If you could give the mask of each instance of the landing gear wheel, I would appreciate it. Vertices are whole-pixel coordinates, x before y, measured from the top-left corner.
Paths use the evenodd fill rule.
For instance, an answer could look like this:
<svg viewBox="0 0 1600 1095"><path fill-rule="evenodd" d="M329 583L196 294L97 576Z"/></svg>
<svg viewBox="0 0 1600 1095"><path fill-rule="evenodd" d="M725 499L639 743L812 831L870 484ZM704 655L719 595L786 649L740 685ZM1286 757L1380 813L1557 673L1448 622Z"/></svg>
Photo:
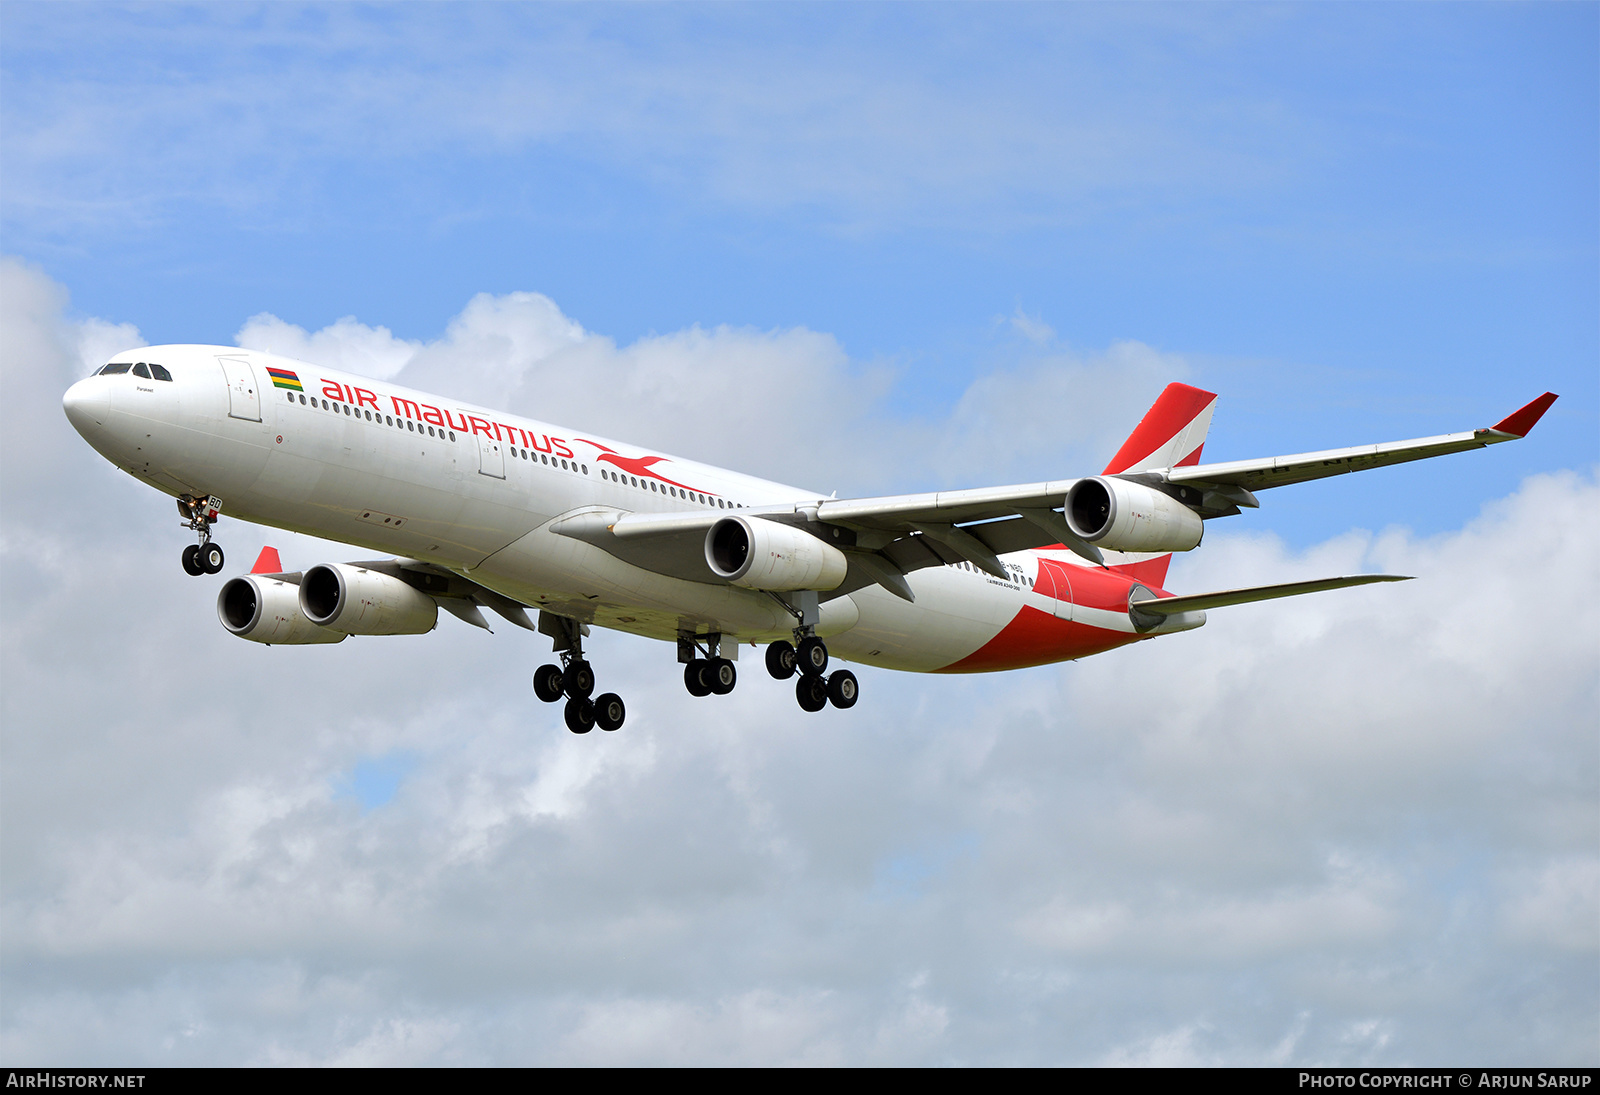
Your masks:
<svg viewBox="0 0 1600 1095"><path fill-rule="evenodd" d="M821 676L826 670L829 658L824 641L814 636L809 636L801 640L798 649L798 664L801 671L808 675Z"/></svg>
<svg viewBox="0 0 1600 1095"><path fill-rule="evenodd" d="M567 727L575 734L587 734L596 722L596 708L594 703L585 698L573 698L567 703L564 714Z"/></svg>
<svg viewBox="0 0 1600 1095"><path fill-rule="evenodd" d="M217 574L223 569L225 558L223 551L219 546L211 541L198 548L197 562L204 572L210 574Z"/></svg>
<svg viewBox="0 0 1600 1095"><path fill-rule="evenodd" d="M718 658L709 660L706 677L712 694L725 695L733 691L737 678L736 667L729 659Z"/></svg>
<svg viewBox="0 0 1600 1095"><path fill-rule="evenodd" d="M608 732L620 729L625 719L625 705L619 696L613 693L608 693L600 696L594 703L594 719L601 729Z"/></svg>
<svg viewBox="0 0 1600 1095"><path fill-rule="evenodd" d="M555 702L564 697L564 673L561 667L553 664L548 664L538 668L534 673L533 682L534 690L538 699L546 703Z"/></svg>
<svg viewBox="0 0 1600 1095"><path fill-rule="evenodd" d="M702 659L695 659L686 664L684 674L685 685L690 694L697 697L702 697L711 694L710 677L708 663Z"/></svg>
<svg viewBox="0 0 1600 1095"><path fill-rule="evenodd" d="M595 685L595 677L592 669L587 661L577 660L568 664L564 672L564 693L574 699L585 699L590 696Z"/></svg>
<svg viewBox="0 0 1600 1095"><path fill-rule="evenodd" d="M853 673L847 670L839 670L830 675L827 680L827 697L834 707L841 709L847 709L854 706L859 696L858 682Z"/></svg>
<svg viewBox="0 0 1600 1095"><path fill-rule="evenodd" d="M205 573L204 569L199 560L199 545L191 544L184 548L181 555L182 566L186 573L192 576L199 576Z"/></svg>
<svg viewBox="0 0 1600 1095"><path fill-rule="evenodd" d="M776 680L786 680L792 677L796 672L798 660L795 648L789 642L780 640L769 644L766 651L766 667L770 675Z"/></svg>
<svg viewBox="0 0 1600 1095"><path fill-rule="evenodd" d="M819 712L828 705L828 686L826 681L819 676L804 674L797 680L796 693L797 701L802 709L809 712Z"/></svg>

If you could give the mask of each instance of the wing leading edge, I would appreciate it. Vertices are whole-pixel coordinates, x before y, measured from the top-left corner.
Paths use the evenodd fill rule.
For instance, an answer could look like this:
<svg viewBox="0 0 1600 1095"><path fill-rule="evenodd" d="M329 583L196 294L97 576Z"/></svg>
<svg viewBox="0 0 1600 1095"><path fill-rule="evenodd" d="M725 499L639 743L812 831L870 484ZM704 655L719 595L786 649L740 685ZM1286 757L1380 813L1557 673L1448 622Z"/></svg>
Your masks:
<svg viewBox="0 0 1600 1095"><path fill-rule="evenodd" d="M822 593L824 600L877 584L907 600L915 599L904 576L921 568L967 562L999 578L1007 575L997 556L1010 552L1062 545L1095 564L1108 565L1103 551L1072 532L1062 510L1077 478L1027 484L749 508L744 515L808 528L843 549L850 566L844 584ZM1108 466L1105 475L1140 483L1172 496L1204 520L1259 506L1254 491L1483 447L1525 437L1558 396L1547 392L1489 428L1433 437L1250 460L1203 464L1197 463L1215 404L1215 394L1175 383L1166 390ZM701 544L708 528L726 514L697 512L645 514L595 508L556 520L551 531L585 540L644 569L696 581L717 581L704 564ZM1395 579L1391 576L1361 576L1285 586L1204 595L1210 598L1252 593L1241 600L1213 601L1216 606ZM1171 607L1149 610L1157 614L1190 610Z"/></svg>
<svg viewBox="0 0 1600 1095"><path fill-rule="evenodd" d="M1250 460L1167 468L1160 473L1165 482L1207 488L1241 488L1252 492L1357 471L1440 456L1522 438L1527 434L1558 397L1548 391L1491 427L1433 437Z"/></svg>

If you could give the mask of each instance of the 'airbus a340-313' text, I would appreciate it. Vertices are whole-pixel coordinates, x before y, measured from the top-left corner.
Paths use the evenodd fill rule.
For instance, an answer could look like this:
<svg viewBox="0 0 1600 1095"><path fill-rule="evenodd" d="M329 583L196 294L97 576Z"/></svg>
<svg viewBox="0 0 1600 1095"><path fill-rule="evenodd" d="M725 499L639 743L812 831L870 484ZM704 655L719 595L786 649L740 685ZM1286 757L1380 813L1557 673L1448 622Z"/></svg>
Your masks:
<svg viewBox="0 0 1600 1095"><path fill-rule="evenodd" d="M274 547L264 548L250 573L226 580L217 599L221 623L236 636L262 644L331 644L352 635L422 634L435 628L440 608L471 625L489 628L483 610L551 638L558 660L535 670L533 685L540 700L565 703L565 724L576 733L620 728L627 712L616 692L600 694L582 648L592 625L673 642L688 691L699 697L733 690L739 644L766 644L765 667L778 680L796 679L797 702L808 711L856 704L858 678L832 660L917 672L986 672L1071 660L1202 625L1211 608L1404 578L1376 573L1177 596L1163 588L1172 554L1199 546L1206 521L1254 508L1265 489L1523 438L1557 397L1547 392L1489 428L1420 439L1226 463L1200 463L1217 396L1183 384L1170 384L1099 475L1046 482L880 497L841 499L261 352L196 345L169 345L124 352L65 393L65 413L82 437L115 466L171 497L196 539L181 555L189 575L220 573L225 555L211 535L219 514L358 546L386 557L286 572Z"/></svg>

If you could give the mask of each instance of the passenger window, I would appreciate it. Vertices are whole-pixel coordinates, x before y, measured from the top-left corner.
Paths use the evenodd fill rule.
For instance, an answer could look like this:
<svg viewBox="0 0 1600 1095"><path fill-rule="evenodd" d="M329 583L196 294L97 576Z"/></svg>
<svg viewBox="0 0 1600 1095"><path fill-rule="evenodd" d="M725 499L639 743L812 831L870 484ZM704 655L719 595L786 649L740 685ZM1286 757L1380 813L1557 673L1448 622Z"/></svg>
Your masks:
<svg viewBox="0 0 1600 1095"><path fill-rule="evenodd" d="M292 405L295 401L295 393L291 392L286 393L288 397L288 400Z"/></svg>
<svg viewBox="0 0 1600 1095"><path fill-rule="evenodd" d="M140 362L135 365L132 371L135 376L141 377L146 379L150 379L150 374L146 363Z"/></svg>
<svg viewBox="0 0 1600 1095"><path fill-rule="evenodd" d="M305 406L306 402L306 398L302 393L299 397L299 403Z"/></svg>

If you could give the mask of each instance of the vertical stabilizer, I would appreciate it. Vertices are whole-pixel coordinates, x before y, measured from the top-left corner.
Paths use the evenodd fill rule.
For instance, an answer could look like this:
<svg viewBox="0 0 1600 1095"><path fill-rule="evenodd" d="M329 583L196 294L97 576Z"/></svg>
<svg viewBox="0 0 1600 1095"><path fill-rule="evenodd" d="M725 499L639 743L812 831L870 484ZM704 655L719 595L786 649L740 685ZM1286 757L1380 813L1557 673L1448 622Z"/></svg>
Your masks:
<svg viewBox="0 0 1600 1095"><path fill-rule="evenodd" d="M1216 394L1179 383L1170 383L1103 471L1108 474L1198 464L1217 398Z"/></svg>

